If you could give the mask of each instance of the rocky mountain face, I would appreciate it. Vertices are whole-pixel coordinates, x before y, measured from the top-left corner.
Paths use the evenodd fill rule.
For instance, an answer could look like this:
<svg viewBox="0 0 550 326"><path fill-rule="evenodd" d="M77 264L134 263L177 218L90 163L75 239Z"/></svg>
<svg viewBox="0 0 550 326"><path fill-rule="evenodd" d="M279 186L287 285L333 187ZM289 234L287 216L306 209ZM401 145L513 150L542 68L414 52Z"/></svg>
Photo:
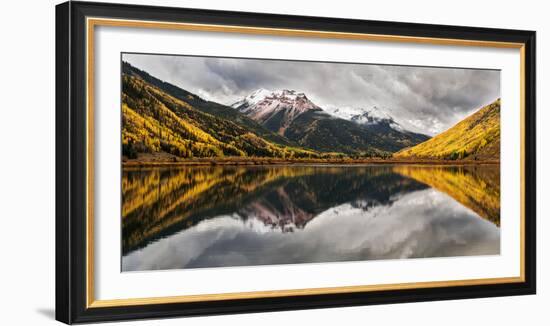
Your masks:
<svg viewBox="0 0 550 326"><path fill-rule="evenodd" d="M234 108L261 124L268 129L284 136L286 130L299 115L312 110L322 110L316 105L310 101L304 93L299 93L293 90L286 89L272 92L264 89L260 89L255 91L243 99L231 105Z"/></svg>

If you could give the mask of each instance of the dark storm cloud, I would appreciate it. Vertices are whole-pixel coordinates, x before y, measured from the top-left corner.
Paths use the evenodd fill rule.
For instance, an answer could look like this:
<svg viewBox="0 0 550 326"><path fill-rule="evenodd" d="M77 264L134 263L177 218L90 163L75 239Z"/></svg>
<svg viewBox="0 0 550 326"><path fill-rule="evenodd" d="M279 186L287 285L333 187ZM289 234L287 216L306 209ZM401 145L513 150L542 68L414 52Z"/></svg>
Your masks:
<svg viewBox="0 0 550 326"><path fill-rule="evenodd" d="M500 71L485 70L349 64L219 58L125 54L123 59L159 78L177 85L210 100L231 104L259 88L275 90L282 89L292 89L303 92L314 102L321 107L369 107L376 106L386 110L407 128L431 134L438 133L448 128L482 106L500 97Z"/></svg>

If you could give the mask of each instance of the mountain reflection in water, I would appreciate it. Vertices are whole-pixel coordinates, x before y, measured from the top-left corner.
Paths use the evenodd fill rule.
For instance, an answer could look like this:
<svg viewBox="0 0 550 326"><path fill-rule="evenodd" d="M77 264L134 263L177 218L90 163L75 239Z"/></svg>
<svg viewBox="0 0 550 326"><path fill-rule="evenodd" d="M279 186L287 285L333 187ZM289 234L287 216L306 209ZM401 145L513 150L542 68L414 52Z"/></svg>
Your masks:
<svg viewBox="0 0 550 326"><path fill-rule="evenodd" d="M426 166L293 166L225 166L124 169L122 180L122 271L207 267L410 258L500 254L500 191L499 166L436 167Z"/></svg>

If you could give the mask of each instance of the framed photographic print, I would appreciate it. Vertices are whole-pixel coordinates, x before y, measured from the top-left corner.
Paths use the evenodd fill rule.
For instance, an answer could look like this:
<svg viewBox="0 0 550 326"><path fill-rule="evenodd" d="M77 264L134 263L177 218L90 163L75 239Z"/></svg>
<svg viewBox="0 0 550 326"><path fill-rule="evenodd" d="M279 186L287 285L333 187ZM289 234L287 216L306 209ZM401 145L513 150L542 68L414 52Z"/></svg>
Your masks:
<svg viewBox="0 0 550 326"><path fill-rule="evenodd" d="M535 31L526 31L249 13L70 1L56 7L56 319L68 323L248 312L531 294L535 291Z"/></svg>

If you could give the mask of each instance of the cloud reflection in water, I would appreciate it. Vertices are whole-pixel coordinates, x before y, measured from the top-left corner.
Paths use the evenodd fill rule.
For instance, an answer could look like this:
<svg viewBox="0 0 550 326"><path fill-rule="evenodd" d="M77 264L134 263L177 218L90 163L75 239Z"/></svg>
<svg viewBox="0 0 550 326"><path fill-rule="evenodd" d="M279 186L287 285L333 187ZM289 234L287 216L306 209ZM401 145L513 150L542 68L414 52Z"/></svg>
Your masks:
<svg viewBox="0 0 550 326"><path fill-rule="evenodd" d="M225 214L201 221L195 225L150 243L144 247L133 251L124 256L122 262L123 271L229 266L345 261L500 254L500 230L498 226L482 218L447 195L432 188L427 188L407 192L397 192L388 202L363 205L360 198L326 209L300 227L293 227L292 222L283 228L268 223L257 208L266 195L260 197L231 214ZM244 211L247 215L243 218Z"/></svg>

